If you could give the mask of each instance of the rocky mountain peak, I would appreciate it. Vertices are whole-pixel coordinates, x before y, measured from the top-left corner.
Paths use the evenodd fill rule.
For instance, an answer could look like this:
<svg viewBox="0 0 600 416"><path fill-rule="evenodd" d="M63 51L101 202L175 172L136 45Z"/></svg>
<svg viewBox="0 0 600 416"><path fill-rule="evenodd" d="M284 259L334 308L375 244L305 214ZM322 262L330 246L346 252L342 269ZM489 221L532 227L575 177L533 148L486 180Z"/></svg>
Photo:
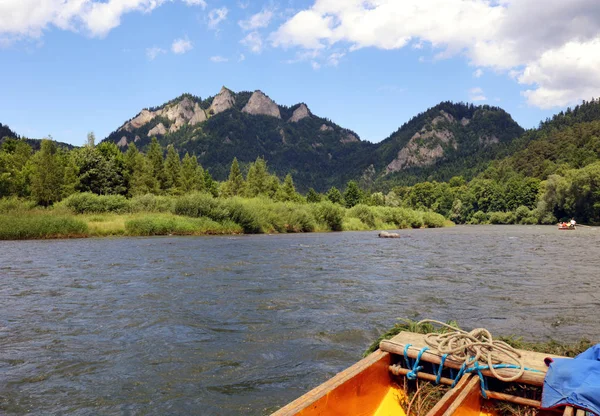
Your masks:
<svg viewBox="0 0 600 416"><path fill-rule="evenodd" d="M212 103L209 109L209 113L214 115L222 112L232 108L235 102L235 98L233 94L230 90L223 86L218 94L214 98Z"/></svg>
<svg viewBox="0 0 600 416"><path fill-rule="evenodd" d="M275 117L280 119L281 116L279 108L275 102L268 97L261 91L257 89L252 95L247 103L241 111L248 114L257 115L265 115Z"/></svg>
<svg viewBox="0 0 600 416"><path fill-rule="evenodd" d="M291 122L297 122L305 118L310 117L311 113L307 106L303 103L293 112L293 113L291 117L290 117L288 121Z"/></svg>

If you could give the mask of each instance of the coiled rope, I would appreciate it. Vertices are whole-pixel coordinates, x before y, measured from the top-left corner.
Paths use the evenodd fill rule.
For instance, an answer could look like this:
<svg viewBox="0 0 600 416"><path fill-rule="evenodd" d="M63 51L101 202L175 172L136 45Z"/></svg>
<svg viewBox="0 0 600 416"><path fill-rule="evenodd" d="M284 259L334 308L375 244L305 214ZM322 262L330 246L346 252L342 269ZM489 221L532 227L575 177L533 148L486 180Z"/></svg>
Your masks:
<svg viewBox="0 0 600 416"><path fill-rule="evenodd" d="M463 363L456 379L457 381L463 373L477 372L481 377L481 370L489 370L496 379L505 382L511 382L521 378L526 370L522 356L515 348L500 340L494 340L490 332L484 328L477 328L468 332L439 321L427 319L420 321L419 325L427 323L444 327L452 330L445 333L430 333L425 335L425 341L430 348L455 360ZM496 369L508 368L517 370L513 376L501 376Z"/></svg>

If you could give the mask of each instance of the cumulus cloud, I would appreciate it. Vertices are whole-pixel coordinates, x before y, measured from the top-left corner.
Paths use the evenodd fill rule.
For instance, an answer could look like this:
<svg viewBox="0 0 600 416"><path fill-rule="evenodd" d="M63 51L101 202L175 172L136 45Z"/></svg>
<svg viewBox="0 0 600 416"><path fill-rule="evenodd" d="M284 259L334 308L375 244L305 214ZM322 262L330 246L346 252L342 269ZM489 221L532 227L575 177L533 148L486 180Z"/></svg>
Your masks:
<svg viewBox="0 0 600 416"><path fill-rule="evenodd" d="M478 68L475 72L474 70L473 77L478 78L480 78L483 74L483 70L480 68Z"/></svg>
<svg viewBox="0 0 600 416"><path fill-rule="evenodd" d="M474 87L469 90L469 100L473 102L483 101L487 100L487 98L484 94L483 90L479 87Z"/></svg>
<svg viewBox="0 0 600 416"><path fill-rule="evenodd" d="M596 17L600 15L600 2L596 0L546 0L542 3L538 0L346 0L342 2L334 0L314 0L313 6L294 14L269 36L270 41L274 47L325 50L337 44L348 45L350 51L368 47L390 50L402 48L409 45L417 49L426 43L434 50L434 59L444 59L458 55L464 56L473 65L480 68L474 72L475 77L486 68L505 73L524 85L530 86L523 93L529 104L545 108L570 104L583 99L600 96L600 71L593 71L600 58L600 26Z"/></svg>
<svg viewBox="0 0 600 416"><path fill-rule="evenodd" d="M229 60L228 58L221 56L213 56L209 58L210 61L215 63L219 63L228 62Z"/></svg>
<svg viewBox="0 0 600 416"><path fill-rule="evenodd" d="M10 41L33 38L40 38L44 31L54 27L60 29L81 32L94 37L103 37L120 24L122 15L132 12L148 13L170 0L1 0L0 5L0 42L8 43ZM205 7L205 0L183 0L184 4Z"/></svg>
<svg viewBox="0 0 600 416"><path fill-rule="evenodd" d="M250 33L239 42L249 48L251 52L258 53L262 52L263 46L263 41L261 35L256 31Z"/></svg>
<svg viewBox="0 0 600 416"><path fill-rule="evenodd" d="M218 26L222 21L226 20L228 13L227 7L220 8L211 10L208 15L208 26L210 29L217 30Z"/></svg>
<svg viewBox="0 0 600 416"><path fill-rule="evenodd" d="M174 40L171 46L171 51L176 54L183 54L189 51L194 48L193 47L192 43L186 36L185 38L181 38Z"/></svg>
<svg viewBox="0 0 600 416"><path fill-rule="evenodd" d="M247 20L242 20L238 21L239 26L246 31L254 30L267 27L271 21L274 15L274 11L267 9L263 9L262 11L253 15Z"/></svg>

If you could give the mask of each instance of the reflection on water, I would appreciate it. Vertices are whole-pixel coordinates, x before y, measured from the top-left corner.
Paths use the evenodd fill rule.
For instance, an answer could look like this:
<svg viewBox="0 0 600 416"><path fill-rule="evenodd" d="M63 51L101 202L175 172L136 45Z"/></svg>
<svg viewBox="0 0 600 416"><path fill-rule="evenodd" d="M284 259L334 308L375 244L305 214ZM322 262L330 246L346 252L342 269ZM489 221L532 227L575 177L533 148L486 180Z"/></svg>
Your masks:
<svg viewBox="0 0 600 416"><path fill-rule="evenodd" d="M402 230L402 239L378 239L374 232L232 237L102 239L0 243L0 413L17 414L265 414L287 402L359 359L366 346L399 317L457 319L465 327L484 326L499 334L516 334L528 339L558 338L571 341L584 336L597 339L600 329L597 312L600 305L599 256L600 230L588 229L565 233L550 227L480 226L433 230Z"/></svg>

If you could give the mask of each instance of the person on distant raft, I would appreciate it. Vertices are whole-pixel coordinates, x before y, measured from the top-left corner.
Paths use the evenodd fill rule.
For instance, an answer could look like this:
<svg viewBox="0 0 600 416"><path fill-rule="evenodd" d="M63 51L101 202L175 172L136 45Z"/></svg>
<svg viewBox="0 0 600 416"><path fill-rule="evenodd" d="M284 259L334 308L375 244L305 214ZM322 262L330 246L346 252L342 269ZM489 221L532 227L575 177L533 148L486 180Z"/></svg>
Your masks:
<svg viewBox="0 0 600 416"><path fill-rule="evenodd" d="M576 224L576 221L572 218L570 221L570 227L575 228Z"/></svg>

